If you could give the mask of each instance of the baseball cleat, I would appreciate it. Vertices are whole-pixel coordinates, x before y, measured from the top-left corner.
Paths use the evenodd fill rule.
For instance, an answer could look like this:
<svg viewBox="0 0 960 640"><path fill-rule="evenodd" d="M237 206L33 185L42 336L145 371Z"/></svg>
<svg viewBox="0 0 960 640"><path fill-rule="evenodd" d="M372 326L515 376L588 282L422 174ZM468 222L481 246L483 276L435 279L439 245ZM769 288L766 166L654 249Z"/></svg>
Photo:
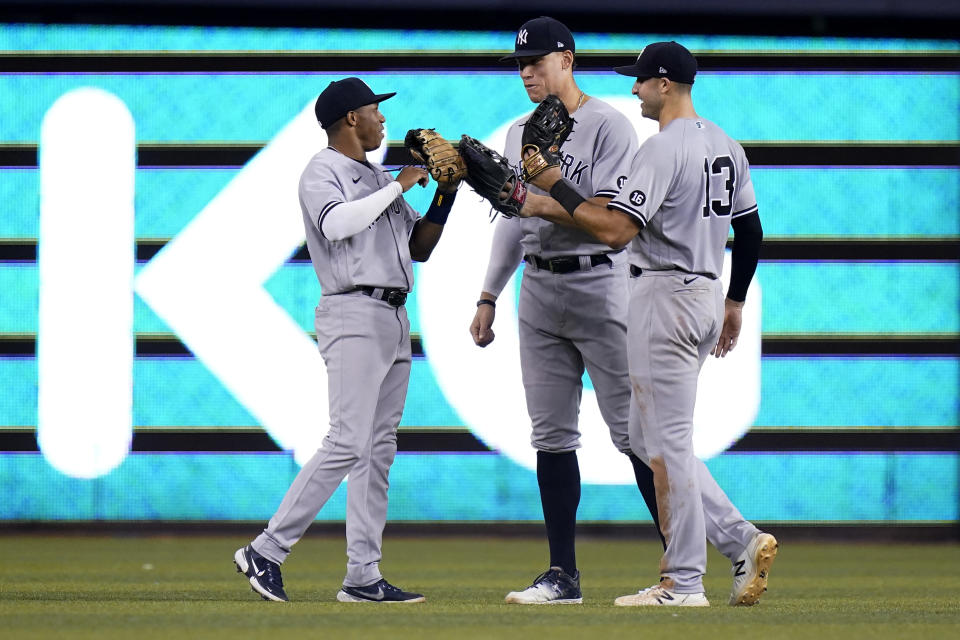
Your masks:
<svg viewBox="0 0 960 640"><path fill-rule="evenodd" d="M522 591L508 593L505 599L506 603L519 604L582 604L582 593L580 587L580 574L578 570L572 578L559 567L550 567L547 571L539 575L530 587Z"/></svg>
<svg viewBox="0 0 960 640"><path fill-rule="evenodd" d="M763 592L766 591L769 572L773 562L778 552L778 543L774 536L766 533L758 533L744 551L733 564L731 571L733 575L733 587L729 602L730 606L752 606L758 602Z"/></svg>
<svg viewBox="0 0 960 640"><path fill-rule="evenodd" d="M252 590L266 600L270 601L287 602L288 598L284 591L280 568L278 564L267 559L254 550L251 546L247 546L235 551L234 560L238 572L242 573L248 577Z"/></svg>
<svg viewBox="0 0 960 640"><path fill-rule="evenodd" d="M389 583L382 577L379 581L364 587L351 587L343 585L337 596L338 602L373 602L396 603L419 603L425 601L425 597L420 594L405 591Z"/></svg>
<svg viewBox="0 0 960 640"><path fill-rule="evenodd" d="M642 590L635 594L626 595L616 598L614 602L615 606L671 606L694 607L709 607L709 602L704 593L679 593L665 589L659 584Z"/></svg>

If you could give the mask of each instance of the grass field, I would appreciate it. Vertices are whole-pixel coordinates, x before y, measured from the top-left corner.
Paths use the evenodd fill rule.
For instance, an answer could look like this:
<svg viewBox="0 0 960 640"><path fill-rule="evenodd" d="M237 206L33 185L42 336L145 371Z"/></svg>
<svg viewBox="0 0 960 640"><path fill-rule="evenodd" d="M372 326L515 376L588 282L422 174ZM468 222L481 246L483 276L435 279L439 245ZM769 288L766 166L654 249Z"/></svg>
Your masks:
<svg viewBox="0 0 960 640"><path fill-rule="evenodd" d="M771 574L770 589L756 608L730 608L725 603L730 589L729 562L711 550L706 586L710 609L645 609L612 607L613 598L649 585L655 580L659 546L653 543L591 538L580 540L579 557L585 601L582 606L522 606L501 604L507 591L526 586L545 565L545 545L540 540L454 537L386 539L382 569L390 581L428 595L425 605L338 604L334 599L346 565L342 537L305 537L284 567L284 580L292 603L266 603L254 595L231 563L233 551L247 540L237 536L187 535L172 537L9 535L0 537L3 551L0 567L0 638L95 638L99 639L264 638L270 640L312 638L447 638L602 639L655 637L676 639L814 638L818 639L960 638L960 544L900 545L796 542L781 538L781 552Z"/></svg>

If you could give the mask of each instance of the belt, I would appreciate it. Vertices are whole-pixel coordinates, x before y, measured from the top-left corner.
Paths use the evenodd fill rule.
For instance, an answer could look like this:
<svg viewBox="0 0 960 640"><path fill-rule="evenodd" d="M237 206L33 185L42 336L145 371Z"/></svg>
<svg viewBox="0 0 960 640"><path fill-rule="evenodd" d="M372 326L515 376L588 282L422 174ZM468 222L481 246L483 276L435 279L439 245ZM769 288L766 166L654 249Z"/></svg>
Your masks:
<svg viewBox="0 0 960 640"><path fill-rule="evenodd" d="M582 268L581 256L576 255L564 256L560 256L548 259L544 259L539 256L533 254L524 256L524 261L537 267L537 269L549 271L558 274L564 274L576 271L580 271ZM590 268L602 264L612 264L612 261L607 254L595 254L588 256L582 256L589 258L590 264Z"/></svg>
<svg viewBox="0 0 960 640"><path fill-rule="evenodd" d="M356 290L375 299L384 301L394 307L399 307L405 304L407 296L407 292L401 289L395 288L378 288L370 286L358 286Z"/></svg>

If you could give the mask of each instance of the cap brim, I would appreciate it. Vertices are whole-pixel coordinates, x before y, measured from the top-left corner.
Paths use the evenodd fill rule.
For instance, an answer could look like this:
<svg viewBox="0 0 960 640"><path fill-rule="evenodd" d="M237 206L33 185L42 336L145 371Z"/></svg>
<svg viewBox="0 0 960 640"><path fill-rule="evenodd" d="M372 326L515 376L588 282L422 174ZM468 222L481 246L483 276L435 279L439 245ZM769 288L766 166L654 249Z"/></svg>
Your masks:
<svg viewBox="0 0 960 640"><path fill-rule="evenodd" d="M375 94L372 101L367 104L370 104L382 102L396 95L396 92L389 92L391 93L379 94Z"/></svg>
<svg viewBox="0 0 960 640"><path fill-rule="evenodd" d="M365 101L361 104L358 104L350 110L355 110L367 105L380 103L396 95L396 92L390 92L392 93L379 94L375 94L371 96L369 100Z"/></svg>
<svg viewBox="0 0 960 640"><path fill-rule="evenodd" d="M549 50L518 50L520 51L515 51L500 58L499 61L503 61L512 60L523 57L539 57L554 52Z"/></svg>
<svg viewBox="0 0 960 640"><path fill-rule="evenodd" d="M620 66L612 68L614 69L612 70L621 75L633 77L637 77L642 75L639 68L635 63L631 65Z"/></svg>

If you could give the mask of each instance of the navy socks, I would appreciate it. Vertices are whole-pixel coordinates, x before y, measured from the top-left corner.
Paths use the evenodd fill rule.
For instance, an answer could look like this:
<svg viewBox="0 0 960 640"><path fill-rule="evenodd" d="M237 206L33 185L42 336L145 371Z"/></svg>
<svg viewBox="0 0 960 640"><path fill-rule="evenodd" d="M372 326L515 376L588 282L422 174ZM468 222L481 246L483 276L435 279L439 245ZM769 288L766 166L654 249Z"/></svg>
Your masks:
<svg viewBox="0 0 960 640"><path fill-rule="evenodd" d="M550 552L550 566L559 566L570 576L576 575L575 535L576 515L581 495L579 467L575 451L564 453L553 453L537 451L537 475Z"/></svg>

